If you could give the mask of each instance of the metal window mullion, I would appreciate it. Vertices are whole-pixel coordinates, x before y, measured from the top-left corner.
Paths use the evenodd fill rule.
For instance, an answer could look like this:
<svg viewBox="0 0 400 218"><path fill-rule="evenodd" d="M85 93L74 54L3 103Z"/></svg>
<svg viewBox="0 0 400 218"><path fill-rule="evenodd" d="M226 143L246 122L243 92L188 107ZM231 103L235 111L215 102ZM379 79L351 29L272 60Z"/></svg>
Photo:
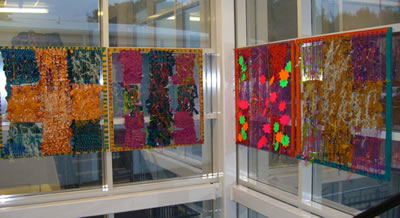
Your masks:
<svg viewBox="0 0 400 218"><path fill-rule="evenodd" d="M212 32L210 26L210 1L208 0L201 0L203 1L199 1L200 21L200 34L200 48L210 48L212 45L213 44L209 42L212 40ZM209 34L208 37L202 37L201 35L203 34L207 34L208 33Z"/></svg>
<svg viewBox="0 0 400 218"><path fill-rule="evenodd" d="M256 0L247 0L245 4L246 4L246 20L245 22L250 25L246 25L246 30L247 40L246 45L251 45L255 44L256 36L256 31L257 33L256 27L257 23L256 22L256 8L255 10L256 4ZM249 13L249 12L253 12L254 13Z"/></svg>
<svg viewBox="0 0 400 218"><path fill-rule="evenodd" d="M100 0L100 14L99 12L100 20L100 30L101 46L104 47L108 48L109 46L109 4L108 0ZM112 154L109 150L108 152L104 152L102 153L103 165L103 191L113 190L113 183L112 160ZM109 110L108 112L108 116L112 116L112 115ZM112 125L109 121L108 126ZM107 146L110 148L110 142ZM108 93L108 88L107 91ZM109 92L108 95L110 94Z"/></svg>
<svg viewBox="0 0 400 218"><path fill-rule="evenodd" d="M233 119L235 115L231 105L234 105L234 73L233 75L234 69L232 59L233 50L235 45L234 28L234 1L230 0L220 0L215 3L216 6L217 36L219 71L217 75L221 77L218 81L222 90L218 93L221 100L221 112L218 116L218 125L217 129L220 131L218 135L220 140L218 146L213 147L220 147L218 155L221 157L218 161L223 171L222 187L224 196L222 200L223 210L223 216L233 218L237 217L236 210L236 204L231 201L231 197L230 186L236 184L237 166L235 141L231 134L235 131L234 129L235 123Z"/></svg>
<svg viewBox="0 0 400 218"><path fill-rule="evenodd" d="M157 46L156 43L157 42L156 37L156 23L155 25L156 20L152 19L147 19L146 22L147 28L146 26L147 32L147 47L155 47ZM153 0L147 0L146 3L147 16L148 18L155 14L155 5Z"/></svg>
<svg viewBox="0 0 400 218"><path fill-rule="evenodd" d="M338 3L338 9L339 9L338 11L339 15L338 13L339 21L339 31L343 31L344 29L343 24L344 26L343 17L343 0L339 0Z"/></svg>
<svg viewBox="0 0 400 218"><path fill-rule="evenodd" d="M311 204L312 200L312 185L313 187L312 180L313 182L312 175L312 166L307 166L304 160L298 160L298 167L299 170L298 175L298 199L299 205L298 203L299 208L303 209ZM312 35L311 26L312 25L311 20L311 0L297 0L298 37L308 36ZM297 125L301 125L299 122ZM299 115L302 116L302 114Z"/></svg>
<svg viewBox="0 0 400 218"><path fill-rule="evenodd" d="M246 7L246 0L236 0L235 13L235 18L236 24L235 28L236 34L235 32L236 38L236 47L242 47L247 45L247 31L246 12L247 14Z"/></svg>
<svg viewBox="0 0 400 218"><path fill-rule="evenodd" d="M216 34L216 1L210 0L209 7L210 11L209 18L208 17L210 24L210 39L209 37L210 43L210 47L216 54L217 49Z"/></svg>
<svg viewBox="0 0 400 218"><path fill-rule="evenodd" d="M255 29L255 43L258 44L262 42L269 42L269 36L268 23L269 25L268 16L268 1L258 0L256 0L255 5L255 11L256 16L255 21L256 25L257 25Z"/></svg>
<svg viewBox="0 0 400 218"><path fill-rule="evenodd" d="M175 18L175 41L176 39L175 46L178 48L183 48L187 46L185 46L185 42L184 29L185 29L184 24L184 8L178 8L175 2L174 13L173 11Z"/></svg>
<svg viewBox="0 0 400 218"><path fill-rule="evenodd" d="M202 166L203 172L208 173L212 173L212 146L213 148L212 139L212 124L213 120L204 118L204 143L202 146ZM204 55L203 60L203 74L203 98L204 106L203 104L204 111L210 112L212 111L207 111L211 103L212 98L211 97L211 91L212 86L210 81L211 73L212 75L211 66L212 62L211 61L212 55Z"/></svg>

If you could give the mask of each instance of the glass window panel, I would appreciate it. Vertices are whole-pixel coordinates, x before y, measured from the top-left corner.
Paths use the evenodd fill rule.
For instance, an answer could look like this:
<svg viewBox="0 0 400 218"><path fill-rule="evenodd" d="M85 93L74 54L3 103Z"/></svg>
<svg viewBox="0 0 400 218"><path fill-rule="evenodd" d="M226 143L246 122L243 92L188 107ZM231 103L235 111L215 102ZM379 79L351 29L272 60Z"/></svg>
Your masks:
<svg viewBox="0 0 400 218"><path fill-rule="evenodd" d="M185 42L185 47L193 48L197 48L200 47L200 39L202 34L200 31L200 24L201 20L200 11L199 5L194 7L190 8L184 10L184 28L186 31L184 32Z"/></svg>
<svg viewBox="0 0 400 218"><path fill-rule="evenodd" d="M78 188L86 188L101 187L102 183L102 164L101 154L87 154L83 155L66 155L50 157L30 158L24 158L12 160L0 160L0 173L4 175L0 181L0 195L7 195L33 193L57 191Z"/></svg>
<svg viewBox="0 0 400 218"><path fill-rule="evenodd" d="M400 148L400 142L394 141L392 147L392 175L390 181L383 181L364 176L319 165L313 164L313 200L338 209L348 213L354 214L358 210L362 211L380 203L384 200L400 191L400 158L399 154ZM384 217L397 217L400 213L400 209L397 207L385 213ZM391 214L397 214L396 216L392 216Z"/></svg>
<svg viewBox="0 0 400 218"><path fill-rule="evenodd" d="M358 28L362 28L378 26L388 24L398 23L400 20L400 8L399 1L388 0L374 1L364 1L344 0L343 3L343 10L341 14L343 21L343 30L350 30Z"/></svg>
<svg viewBox="0 0 400 218"><path fill-rule="evenodd" d="M293 38L297 37L297 2L290 0L274 0L270 1L264 0L248 0L246 3L247 13L246 11L247 40L248 45L260 44L275 41Z"/></svg>
<svg viewBox="0 0 400 218"><path fill-rule="evenodd" d="M338 12L339 8L338 1L336 0L315 0L313 1L312 2L312 31L313 35L316 35L326 33L335 32L339 31L339 21Z"/></svg>
<svg viewBox="0 0 400 218"><path fill-rule="evenodd" d="M359 1L351 0L343 0L339 1L333 0L312 0L312 13L313 35L333 32L350 30L399 23L400 21L400 5L398 0L389 0L373 1L363 0Z"/></svg>
<svg viewBox="0 0 400 218"><path fill-rule="evenodd" d="M166 16L159 19L155 21L155 27L156 43L157 47L176 47L176 36L177 38L175 23L176 17L172 14L170 14Z"/></svg>
<svg viewBox="0 0 400 218"><path fill-rule="evenodd" d="M173 8L174 6L174 0L159 0L157 1L156 2L156 13L169 9Z"/></svg>
<svg viewBox="0 0 400 218"><path fill-rule="evenodd" d="M248 177L258 181L278 188L291 193L297 195L298 191L298 160L284 155L281 155L266 151L253 148L248 148Z"/></svg>
<svg viewBox="0 0 400 218"><path fill-rule="evenodd" d="M240 204L238 204L238 218L269 218L265 216L256 212L256 211L250 209Z"/></svg>
<svg viewBox="0 0 400 218"><path fill-rule="evenodd" d="M97 46L100 44L99 35L100 28L97 14L98 12L98 0L81 1L77 0L65 1L50 0L34 1L9 0L0 2L1 13L0 14L0 45L31 45L44 46L48 45L57 46Z"/></svg>
<svg viewBox="0 0 400 218"><path fill-rule="evenodd" d="M336 169L318 165L313 165L313 176L319 178L313 180L313 200L334 208L354 215L358 210L362 211L367 209L380 203L384 200L400 191L400 175L395 170L390 181L386 182L368 177L350 173L345 171L340 171ZM395 211L396 214L400 214L398 207ZM390 216L394 218L399 216Z"/></svg>
<svg viewBox="0 0 400 218"><path fill-rule="evenodd" d="M295 2L291 0L275 0L271 1L268 1L268 37L269 41L275 41L293 38L297 38L297 1Z"/></svg>
<svg viewBox="0 0 400 218"><path fill-rule="evenodd" d="M0 9L11 12L0 12L0 45L50 46L100 46L99 38L100 32L97 14L98 10L98 0L80 1L76 0L66 1L46 0L38 1L23 1L9 0L0 2ZM82 155L66 155L50 157L25 158L10 160L0 160L0 174L3 175L0 180L0 195L34 193L55 191L78 188L85 188L102 187L102 159L101 154L84 154ZM0 74L1 94L1 104L2 114L5 114L7 103L5 96L5 79L3 69L3 61L0 60ZM8 124L3 116L2 122L3 134L3 140L7 140Z"/></svg>
<svg viewBox="0 0 400 218"><path fill-rule="evenodd" d="M122 0L109 0L109 14L110 46L133 47L175 47L208 48L210 45L210 7L209 0L199 0L195 1L181 0L176 2L169 0L160 1L154 0L138 0L134 1Z"/></svg>

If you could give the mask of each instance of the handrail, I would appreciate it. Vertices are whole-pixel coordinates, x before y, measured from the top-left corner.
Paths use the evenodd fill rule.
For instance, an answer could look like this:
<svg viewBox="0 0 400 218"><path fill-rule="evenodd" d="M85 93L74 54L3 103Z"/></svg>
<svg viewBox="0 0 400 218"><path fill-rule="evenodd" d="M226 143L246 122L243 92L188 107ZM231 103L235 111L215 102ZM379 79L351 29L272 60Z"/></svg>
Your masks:
<svg viewBox="0 0 400 218"><path fill-rule="evenodd" d="M379 215L399 205L400 205L400 193L398 193L387 199L385 200L379 204L368 209L354 216L354 218L367 218L371 217L371 218Z"/></svg>

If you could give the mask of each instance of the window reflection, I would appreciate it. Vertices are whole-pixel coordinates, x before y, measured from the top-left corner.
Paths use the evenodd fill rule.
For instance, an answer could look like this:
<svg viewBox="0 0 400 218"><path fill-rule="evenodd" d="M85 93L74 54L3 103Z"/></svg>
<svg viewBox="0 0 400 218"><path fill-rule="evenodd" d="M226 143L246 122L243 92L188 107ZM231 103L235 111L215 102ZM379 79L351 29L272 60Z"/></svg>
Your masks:
<svg viewBox="0 0 400 218"><path fill-rule="evenodd" d="M184 11L184 26L185 30L188 30L184 32L185 42L185 47L193 47L195 48L200 47L200 25L201 19L199 6L195 6Z"/></svg>
<svg viewBox="0 0 400 218"><path fill-rule="evenodd" d="M246 11L247 45L252 45L287 39L293 38L297 37L297 2L290 0L246 0Z"/></svg>
<svg viewBox="0 0 400 218"><path fill-rule="evenodd" d="M177 1L169 0L152 0L154 1L142 0L131 1L123 0L109 0L109 19L110 41L110 46L133 47L188 47L193 48L206 47L210 47L210 11L209 0L199 0L195 1L181 0Z"/></svg>
<svg viewBox="0 0 400 218"><path fill-rule="evenodd" d="M314 0L312 3L312 13L313 35L333 32L350 30L392 24L400 22L400 0L382 0L378 1L356 0L342 0L338 1L334 0Z"/></svg>
<svg viewBox="0 0 400 218"><path fill-rule="evenodd" d="M155 25L156 29L155 28L156 36L156 45L162 47L176 47L176 38L175 23L176 17L172 14L170 14L166 16L155 21Z"/></svg>
<svg viewBox="0 0 400 218"><path fill-rule="evenodd" d="M248 178L255 180L262 183L268 184L280 189L291 193L297 195L298 191L298 160L295 158L266 151L248 147L248 159Z"/></svg>
<svg viewBox="0 0 400 218"><path fill-rule="evenodd" d="M158 0L156 4L156 13L169 9L173 8L174 6L174 0Z"/></svg>
<svg viewBox="0 0 400 218"><path fill-rule="evenodd" d="M10 0L6 1L0 1L0 36L0 45L20 44L25 45L38 45L42 46L51 45L58 45L61 43L66 46L88 46L99 45L99 23L97 18L98 4L97 0L83 1L74 0L68 1L44 0L40 1L34 0L27 1ZM80 7L76 7L79 3Z"/></svg>

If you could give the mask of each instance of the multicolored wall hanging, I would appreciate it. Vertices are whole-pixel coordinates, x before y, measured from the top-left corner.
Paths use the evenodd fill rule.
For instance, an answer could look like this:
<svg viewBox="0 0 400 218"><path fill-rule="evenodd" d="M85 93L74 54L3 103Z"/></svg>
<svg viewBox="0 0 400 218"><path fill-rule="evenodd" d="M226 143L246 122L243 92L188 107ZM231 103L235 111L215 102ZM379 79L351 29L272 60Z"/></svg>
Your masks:
<svg viewBox="0 0 400 218"><path fill-rule="evenodd" d="M295 44L294 41L286 41L286 42L235 49L236 79L236 143L245 145L256 148L293 156L295 155L295 144L293 139L295 128L293 121L295 111L294 104L294 99L295 83L293 83L294 69L293 61L295 52L294 48Z"/></svg>
<svg viewBox="0 0 400 218"><path fill-rule="evenodd" d="M290 41L235 49L236 81L236 143L247 146L293 156L312 162L384 180L390 180L391 166L391 156L392 130L392 77L397 75L392 69L392 37L391 28L385 28L365 31L306 38Z"/></svg>
<svg viewBox="0 0 400 218"><path fill-rule="evenodd" d="M104 48L54 47L0 47L4 73L4 83L1 87L5 87L2 98L2 114L4 114L2 122L3 137L1 141L0 152L1 158L12 158L86 153L103 151L108 143L103 139L108 127L107 91L106 86L103 87L102 82L107 85L107 74L101 72L106 72L106 53Z"/></svg>
<svg viewBox="0 0 400 218"><path fill-rule="evenodd" d="M140 149L202 144L204 136L202 78L202 49L159 49L137 48L109 48L109 76L112 81L109 85L109 90L112 104L110 108L111 120L111 151L124 151Z"/></svg>
<svg viewBox="0 0 400 218"><path fill-rule="evenodd" d="M384 28L358 32L339 34L301 39L296 41L296 72L299 79L296 84L297 100L297 121L298 125L296 135L298 143L296 153L299 157L313 162L385 180L390 180L391 166L392 102L392 37L391 28Z"/></svg>

